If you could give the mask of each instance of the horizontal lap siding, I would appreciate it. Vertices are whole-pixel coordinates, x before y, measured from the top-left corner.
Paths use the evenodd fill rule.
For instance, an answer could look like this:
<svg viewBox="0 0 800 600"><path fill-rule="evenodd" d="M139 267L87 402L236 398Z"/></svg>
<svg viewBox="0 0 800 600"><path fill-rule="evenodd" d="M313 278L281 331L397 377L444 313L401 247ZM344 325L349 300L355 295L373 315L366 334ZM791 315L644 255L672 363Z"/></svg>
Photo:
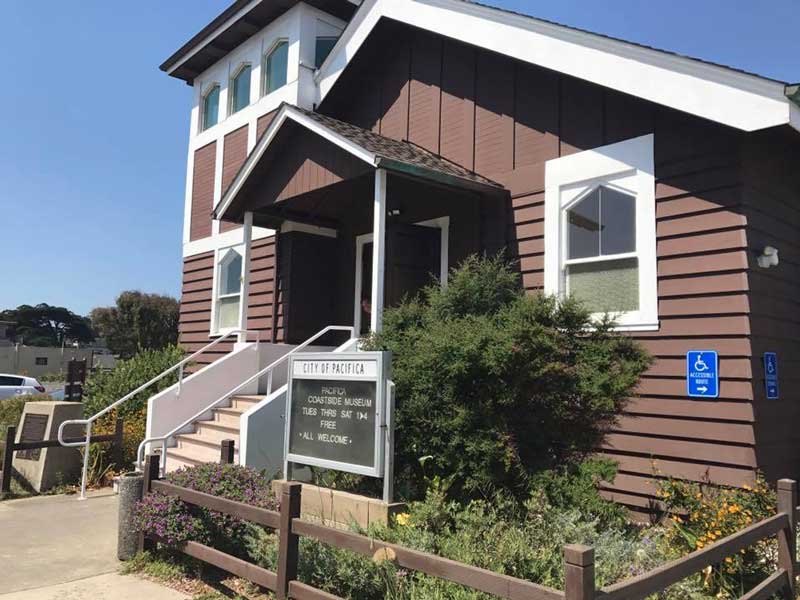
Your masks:
<svg viewBox="0 0 800 600"><path fill-rule="evenodd" d="M213 340L210 336L211 324L214 252L208 252L184 259L183 278L179 325L179 341L186 351L191 353L201 349ZM250 272L250 282L247 329L259 332L261 341L268 341L272 339L274 261L274 238L270 237L253 242ZM233 350L233 341L226 341L217 345L210 351L199 356L196 365L202 366L210 363Z"/></svg>
<svg viewBox="0 0 800 600"><path fill-rule="evenodd" d="M222 175L222 195L224 196L247 157L248 126L244 126L224 136ZM220 231L225 232L240 227L238 223L224 222L220 222Z"/></svg>
<svg viewBox="0 0 800 600"><path fill-rule="evenodd" d="M754 389L755 398L757 453L759 464L769 477L798 477L800 473L800 431L797 426L800 419L800 263L800 177L798 173L796 159L800 138L795 132L771 132L756 136L746 149L744 163L744 198L747 206L750 224L748 240L751 258L760 255L766 245L779 249L779 266L767 269L759 268L752 258L751 288ZM768 351L778 353L779 400L766 400L763 376L763 353Z"/></svg>
<svg viewBox="0 0 800 600"><path fill-rule="evenodd" d="M195 152L194 159L192 183L192 196L190 226L190 240L202 239L211 235L212 231L212 223L211 214L213 206L215 179L216 141L199 149Z"/></svg>
<svg viewBox="0 0 800 600"><path fill-rule="evenodd" d="M322 108L335 116L372 121L376 104L357 73L376 73L385 58L380 41L401 44L404 34L413 40L408 67L397 66L405 57L404 50L394 54L389 82L377 82L379 89L405 90L397 75L408 70L409 114L402 114L403 95L396 93L377 118L377 128L401 129L408 122L411 141L507 186L511 196L506 236L510 254L517 258L524 288L533 293L543 288L544 246L544 162L557 157L655 132L657 240L660 331L634 334L657 359L601 452L620 462L620 478L604 491L631 506L643 508L652 500L654 474L739 485L751 481L756 463L752 377L754 370L750 313L757 312L748 277L750 244L746 232L754 215L744 207L740 150L743 136L729 129L578 80L445 39L395 27L373 35L373 52L358 56L349 76ZM685 391L685 353L692 348L713 348L721 352L721 398L714 401L688 400ZM781 289L790 295L795 288L787 281L780 281ZM800 323L784 324L792 333ZM775 324L764 322L765 329L776 330ZM436 132L425 129L438 122Z"/></svg>

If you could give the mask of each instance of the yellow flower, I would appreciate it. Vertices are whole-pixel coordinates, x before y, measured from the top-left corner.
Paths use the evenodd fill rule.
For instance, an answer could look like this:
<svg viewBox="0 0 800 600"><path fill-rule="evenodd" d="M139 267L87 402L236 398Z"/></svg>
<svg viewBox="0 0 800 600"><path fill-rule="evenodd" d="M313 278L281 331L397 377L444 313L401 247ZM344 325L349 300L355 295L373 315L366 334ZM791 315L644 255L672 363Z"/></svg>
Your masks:
<svg viewBox="0 0 800 600"><path fill-rule="evenodd" d="M696 547L699 549L703 548L705 544L704 543L703 541L699 540L696 543Z"/></svg>
<svg viewBox="0 0 800 600"><path fill-rule="evenodd" d="M750 491L752 490L752 487L746 484L742 486L745 490Z"/></svg>
<svg viewBox="0 0 800 600"><path fill-rule="evenodd" d="M409 524L410 520L410 514L408 513L403 513L396 515L395 519L397 524L401 526L406 526Z"/></svg>
<svg viewBox="0 0 800 600"><path fill-rule="evenodd" d="M725 560L725 562L730 564L731 562L732 564L733 560L731 557L726 557Z"/></svg>

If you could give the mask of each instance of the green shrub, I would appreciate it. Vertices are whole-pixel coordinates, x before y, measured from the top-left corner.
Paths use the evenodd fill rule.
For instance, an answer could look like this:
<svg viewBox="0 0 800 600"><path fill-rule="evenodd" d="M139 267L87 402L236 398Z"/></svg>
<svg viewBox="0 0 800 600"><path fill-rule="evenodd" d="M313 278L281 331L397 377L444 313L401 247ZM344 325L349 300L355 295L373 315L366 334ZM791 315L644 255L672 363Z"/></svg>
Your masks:
<svg viewBox="0 0 800 600"><path fill-rule="evenodd" d="M184 358L184 352L179 346L170 346L162 350L145 350L126 360L119 360L113 370L95 372L87 381L84 392L84 413L88 418L123 397L151 379L155 377ZM120 406L120 415L123 419L128 415L139 413L146 405L149 397L177 382L177 370Z"/></svg>
<svg viewBox="0 0 800 600"><path fill-rule="evenodd" d="M21 416L26 402L46 399L51 400L49 396L28 395L26 396L13 396L0 400L0 440L4 441L7 429L10 426L18 427Z"/></svg>
<svg viewBox="0 0 800 600"><path fill-rule="evenodd" d="M130 359L118 361L114 369L107 371L98 371L87 380L84 396L84 414L87 418L94 415L177 363L184 358L184 351L178 346L171 346L161 350L144 350ZM108 444L92 446L92 464L98 467L92 471L97 475L110 474L109 467L118 472L132 465L136 458L136 452L140 443L145 438L147 400L153 395L177 382L177 370L152 385L97 421L92 432L98 435L114 433L115 422L118 417L124 420L123 445L123 465L114 465L112 447Z"/></svg>
<svg viewBox="0 0 800 600"><path fill-rule="evenodd" d="M429 286L421 299L408 299L397 308L386 310L383 333L368 342L372 348L393 351L393 378L397 387L397 439L398 489L408 497L418 497L424 489L424 478L436 475L452 479L451 492L463 497L483 497L499 489L509 490L521 497L527 495L533 473L580 458L596 448L605 430L615 420L651 359L632 338L614 334L609 319L595 325L588 312L573 300L557 301L554 297L524 294L517 274L500 258L481 259L473 256L451 273L447 287Z"/></svg>

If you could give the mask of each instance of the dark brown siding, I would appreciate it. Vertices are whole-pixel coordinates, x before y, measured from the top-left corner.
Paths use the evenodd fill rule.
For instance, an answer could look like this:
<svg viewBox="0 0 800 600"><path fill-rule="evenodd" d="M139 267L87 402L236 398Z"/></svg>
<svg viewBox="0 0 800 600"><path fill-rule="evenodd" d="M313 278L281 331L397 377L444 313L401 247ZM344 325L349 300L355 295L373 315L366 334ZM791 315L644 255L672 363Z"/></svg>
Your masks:
<svg viewBox="0 0 800 600"><path fill-rule="evenodd" d="M216 142L213 142L195 151L192 184L192 202L190 224L190 240L202 239L211 235L212 229L212 223L211 214L213 205L215 178Z"/></svg>
<svg viewBox="0 0 800 600"><path fill-rule="evenodd" d="M256 139L259 140L262 136L271 123L275 116L277 111L273 111L258 118L257 122L256 133Z"/></svg>
<svg viewBox="0 0 800 600"><path fill-rule="evenodd" d="M248 126L244 126L226 135L224 139L223 156L222 183L222 195L224 195L247 157ZM220 230L223 232L231 230L241 226L238 223L220 222Z"/></svg>
<svg viewBox="0 0 800 600"><path fill-rule="evenodd" d="M180 342L187 352L195 352L212 341L210 337L214 252L208 252L184 259L182 292L180 310ZM254 241L251 260L248 317L248 329L262 332L261 339L268 341L272 339L274 260L274 236ZM216 346L213 351L200 356L197 362L201 366L212 362L232 350L233 342L226 341ZM280 339L281 317L279 313L277 325Z"/></svg>
<svg viewBox="0 0 800 600"><path fill-rule="evenodd" d="M654 477L673 476L738 485L752 481L757 462L753 384L753 328L797 334L798 318L790 324L754 320L757 296L752 295L748 275L748 223L752 216L745 207L740 154L744 134L594 85L455 42L391 24L381 24L320 109L357 123L374 120L374 93L364 72L373 77L387 54L380 49L390 42L404 48L404 39L413 40L408 57L403 49L393 54L391 70L374 84L381 93L394 89L391 103L384 97L376 128L397 137L407 122L411 141L506 185L511 194L511 225L506 235L510 252L518 258L524 286L533 293L543 287L543 251L544 162L552 158L654 132L655 136L660 331L636 335L657 359L601 453L620 462L620 476L604 492L633 507L645 508L652 499ZM721 397L716 401L688 400L685 391L685 352L698 348L713 348L721 353ZM787 314L796 307L797 287L788 279L780 279ZM800 266L788 253L786 272L796 273ZM408 114L403 114L402 90L409 89ZM776 241L787 248L800 250L796 242ZM796 207L781 212L797 219ZM408 84L397 79L408 72ZM425 129L438 121L438 131Z"/></svg>
<svg viewBox="0 0 800 600"><path fill-rule="evenodd" d="M800 389L800 266L800 174L797 167L797 158L800 147L800 135L793 131L775 131L754 135L744 152L744 198L748 213L749 229L751 301L754 388L756 423L757 458L759 465L769 477L798 477L800 473L800 432L796 424L800 421L800 404L798 400ZM768 351L778 353L779 400L766 400L762 354ZM779 266L767 269L759 268L755 260L766 245L779 249Z"/></svg>

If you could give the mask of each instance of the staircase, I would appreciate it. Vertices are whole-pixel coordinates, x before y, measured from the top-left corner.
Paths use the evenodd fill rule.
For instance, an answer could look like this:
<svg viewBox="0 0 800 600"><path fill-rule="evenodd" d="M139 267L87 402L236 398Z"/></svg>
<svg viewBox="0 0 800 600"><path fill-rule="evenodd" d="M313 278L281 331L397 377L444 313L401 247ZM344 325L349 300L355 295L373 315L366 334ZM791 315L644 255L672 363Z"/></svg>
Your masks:
<svg viewBox="0 0 800 600"><path fill-rule="evenodd" d="M215 408L211 410L213 417L208 420L199 420L194 422L194 432L175 435L176 446L167 448L166 472L210 462L219 462L221 455L221 441L228 439L234 440L234 462L238 462L238 458L240 443L240 418L242 414L265 398L263 396L238 395L231 397L231 406Z"/></svg>

